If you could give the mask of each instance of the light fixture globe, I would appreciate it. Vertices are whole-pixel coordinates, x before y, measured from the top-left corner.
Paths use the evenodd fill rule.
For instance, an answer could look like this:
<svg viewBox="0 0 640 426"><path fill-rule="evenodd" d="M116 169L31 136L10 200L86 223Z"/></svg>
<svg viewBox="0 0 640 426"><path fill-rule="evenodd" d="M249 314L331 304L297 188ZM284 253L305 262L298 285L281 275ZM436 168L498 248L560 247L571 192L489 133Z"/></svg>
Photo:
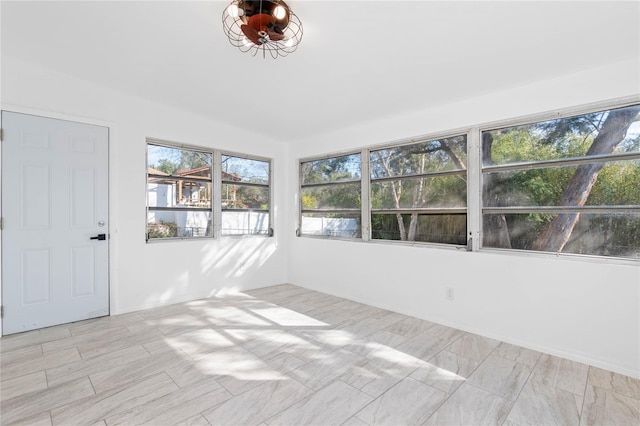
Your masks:
<svg viewBox="0 0 640 426"><path fill-rule="evenodd" d="M233 0L225 9L222 16L223 28L232 45L244 52L249 52L255 56L260 50L265 58L268 52L274 59L280 56L285 56L296 50L302 38L303 32L302 23L283 0Z"/></svg>

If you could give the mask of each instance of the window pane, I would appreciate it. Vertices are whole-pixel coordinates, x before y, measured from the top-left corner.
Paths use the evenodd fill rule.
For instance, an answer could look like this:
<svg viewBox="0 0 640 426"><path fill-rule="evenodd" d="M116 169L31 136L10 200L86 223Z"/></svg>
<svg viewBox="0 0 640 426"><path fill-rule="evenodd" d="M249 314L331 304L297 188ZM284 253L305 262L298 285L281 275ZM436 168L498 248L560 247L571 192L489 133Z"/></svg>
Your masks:
<svg viewBox="0 0 640 426"><path fill-rule="evenodd" d="M315 187L302 188L301 196L302 204L302 209L314 209L331 208L335 209L356 208L360 208L361 202L360 193L361 195L361 188L360 183L349 183L347 184L339 184Z"/></svg>
<svg viewBox="0 0 640 426"><path fill-rule="evenodd" d="M174 207L178 208L185 207L196 207L211 208L211 184L172 179L158 178L153 178L149 177L147 189L149 207Z"/></svg>
<svg viewBox="0 0 640 426"><path fill-rule="evenodd" d="M635 258L640 258L640 212L634 213L587 214L576 215L572 214L544 214L534 213L528 214L484 215L484 228L493 228L492 232L483 231L483 246L487 247L516 249L520 250L557 251L548 247L547 240L544 236L544 232L549 223L555 220L566 220L576 219L575 227L562 251L568 253ZM501 232L506 238L495 238L497 232ZM501 224L505 228L502 232L495 224Z"/></svg>
<svg viewBox="0 0 640 426"><path fill-rule="evenodd" d="M243 211L222 211L222 235L268 235L269 231L269 212Z"/></svg>
<svg viewBox="0 0 640 426"><path fill-rule="evenodd" d="M314 183L331 182L360 179L360 154L354 154L350 155L301 163L302 185Z"/></svg>
<svg viewBox="0 0 640 426"><path fill-rule="evenodd" d="M149 239L170 238L209 237L213 236L213 231L210 212L175 210L176 211L149 211L147 218L147 235Z"/></svg>
<svg viewBox="0 0 640 426"><path fill-rule="evenodd" d="M269 210L269 202L270 192L269 188L249 186L244 185L222 184L222 209L254 209Z"/></svg>
<svg viewBox="0 0 640 426"><path fill-rule="evenodd" d="M467 156L466 135L449 138L373 151L370 154L370 173L372 179L435 172L466 169Z"/></svg>
<svg viewBox="0 0 640 426"><path fill-rule="evenodd" d="M432 215L422 214L373 214L371 222L372 232L372 239L411 241L452 244L466 245L467 223L466 214L453 214L449 215L443 214Z"/></svg>
<svg viewBox="0 0 640 426"><path fill-rule="evenodd" d="M250 183L269 184L269 162L257 160L235 157L227 155L222 155L222 181L234 181Z"/></svg>
<svg viewBox="0 0 640 426"><path fill-rule="evenodd" d="M485 174L485 178L491 182L491 187L486 190L492 197L485 197L485 207L493 199L499 199L511 206L543 206L580 205L577 200L586 197L584 205L595 206L640 205L640 160L602 163L603 162L574 166L538 169L490 173ZM573 180L574 188L577 175L596 172L598 169L600 173L594 173L595 182L588 193L582 191L576 187L576 193L571 196L570 186ZM564 193L565 199L576 199L574 203L561 202Z"/></svg>
<svg viewBox="0 0 640 426"><path fill-rule="evenodd" d="M638 105L629 107L565 118L483 132L483 165L549 160L600 154L635 152L640 151L640 121L633 121L640 109Z"/></svg>
<svg viewBox="0 0 640 426"><path fill-rule="evenodd" d="M361 238L361 225L360 214L340 214L336 213L328 214L302 213L301 234L306 235L326 236L352 238Z"/></svg>
<svg viewBox="0 0 640 426"><path fill-rule="evenodd" d="M195 176L211 178L212 153L194 150L148 144L147 160L150 174L191 176Z"/></svg>
<svg viewBox="0 0 640 426"><path fill-rule="evenodd" d="M428 178L411 178L380 182L372 181L371 186L371 200L372 208L377 209L410 208L443 207L466 207L466 176L439 176Z"/></svg>

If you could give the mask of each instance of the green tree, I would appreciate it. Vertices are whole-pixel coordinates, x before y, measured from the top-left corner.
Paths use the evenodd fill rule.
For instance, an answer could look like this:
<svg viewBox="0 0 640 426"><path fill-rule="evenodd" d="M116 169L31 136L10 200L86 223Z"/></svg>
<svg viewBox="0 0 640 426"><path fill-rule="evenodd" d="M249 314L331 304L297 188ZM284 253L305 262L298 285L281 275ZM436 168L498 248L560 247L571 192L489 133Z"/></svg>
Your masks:
<svg viewBox="0 0 640 426"><path fill-rule="evenodd" d="M155 169L171 175L177 171L179 166L179 164L171 161L166 158L163 158L159 160L157 164L152 166Z"/></svg>
<svg viewBox="0 0 640 426"><path fill-rule="evenodd" d="M430 207L456 207L460 197L466 199L466 180L459 176L424 177L420 175L430 172L466 169L466 138L462 136L448 138L376 151L372 151L371 168L372 178L382 178L397 177L403 179L385 180L372 185L372 206L380 208L390 208L394 210ZM420 213L410 213L406 224L404 215L399 211L395 216L400 241L417 241L420 222ZM384 226L384 219L376 219L373 227L380 225ZM408 176L417 176L414 178L405 178ZM461 205L467 205L464 200Z"/></svg>
<svg viewBox="0 0 640 426"><path fill-rule="evenodd" d="M594 130L597 134L585 156L611 154L625 137L628 129L640 112L640 106L628 108L611 111L601 125ZM580 165L563 192L558 206L584 206L599 175L605 164L601 162ZM561 252L566 245L580 217L580 213L566 213L555 216L553 220L548 223L534 244L534 250Z"/></svg>

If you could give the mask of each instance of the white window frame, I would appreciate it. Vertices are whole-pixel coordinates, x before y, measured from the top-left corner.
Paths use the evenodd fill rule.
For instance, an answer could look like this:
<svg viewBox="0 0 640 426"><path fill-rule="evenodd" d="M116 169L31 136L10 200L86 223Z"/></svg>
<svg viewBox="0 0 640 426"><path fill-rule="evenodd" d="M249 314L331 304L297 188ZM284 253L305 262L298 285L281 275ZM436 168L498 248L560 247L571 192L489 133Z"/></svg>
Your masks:
<svg viewBox="0 0 640 426"><path fill-rule="evenodd" d="M388 209L373 209L368 198L366 217L367 217L369 222L368 239L373 242L381 242L410 245L426 245L443 247L466 248L471 251L471 243L469 213L469 148L470 131L467 129L452 131L419 137L388 144L363 149L363 156L366 151L367 175L367 198L371 196L370 188L374 181L393 180L405 180L419 178L435 178L450 175L465 175L467 183L467 200L466 207L446 208L416 208ZM466 170L463 172L459 170L442 172L427 172L420 174L402 176L388 177L381 179L372 179L370 173L370 158L371 152L388 149L435 141L443 139L456 137L465 135L467 147L467 159ZM466 214L467 241L466 245L442 243L423 241L407 241L380 239L374 239L371 237L372 233L370 226L372 214L382 212L389 214L400 212L402 214L409 214L413 213L428 214L448 213L453 214Z"/></svg>
<svg viewBox="0 0 640 426"><path fill-rule="evenodd" d="M219 185L216 185L220 195L216 198L220 204L219 213L217 210L215 215L219 215L217 222L214 223L214 229L216 229L215 223L218 223L217 230L219 236L235 238L242 237L270 237L274 236L273 221L273 168L274 160L269 158L233 152L224 150L225 151L217 151L214 160L214 164L218 166L219 172L215 175L221 177L218 179ZM222 156L228 156L242 159L259 161L268 163L269 169L268 184L235 183L238 185L245 186L252 186L264 188L268 188L269 198L269 207L267 211L269 224L268 225L268 232L265 234L222 234L222 213L225 209L222 209L222 185L229 182L223 181L222 176ZM265 211L260 209L248 209L245 211Z"/></svg>
<svg viewBox="0 0 640 426"><path fill-rule="evenodd" d="M562 252L544 252L531 250L487 247L482 246L483 234L483 214L488 213L532 213L536 212L555 213L577 212L582 213L612 213L618 211L640 211L640 206L629 208L629 206L595 206L573 207L551 206L533 206L524 208L502 207L484 207L483 192L484 172L525 170L535 168L540 168L569 166L592 163L598 160L609 162L640 159L640 152L576 157L541 161L530 161L487 166L482 165L482 132L519 126L525 126L552 120L572 117L627 107L640 104L640 97L631 97L621 100L607 101L545 113L485 124L476 128L478 164L479 169L478 190L480 195L478 221L478 240L479 246L474 250L534 256L594 259L626 263L630 262L637 263L640 259L633 258Z"/></svg>
<svg viewBox="0 0 640 426"><path fill-rule="evenodd" d="M164 242L212 240L222 238L249 238L270 237L274 236L273 221L273 159L194 145L148 137L145 144L145 193L146 197L145 206L145 241L152 244ZM153 238L148 238L148 221L149 211L158 209L149 206L148 186L149 182L149 170L148 145L152 145L183 150L189 150L212 154L212 173L211 182L212 188L211 213L213 234L209 236ZM268 227L268 234L246 234L222 235L222 172L221 161L222 155L265 162L269 162L269 177L268 184L269 192ZM180 211L209 211L209 209L180 207Z"/></svg>
<svg viewBox="0 0 640 426"><path fill-rule="evenodd" d="M434 133L366 147L359 149L303 158L298 161L299 180L298 191L298 213L297 236L308 238L318 238L369 242L379 244L405 245L429 247L436 247L444 249L466 249L469 253L490 252L519 256L533 256L547 258L559 258L632 265L638 265L640 259L567 253L538 252L528 250L482 247L483 183L483 171L487 170L482 164L482 132L494 129L530 124L635 105L640 103L640 96L635 95L622 98L594 103L481 124L463 128ZM467 134L467 246L461 246L427 242L384 240L371 240L370 219L371 221L369 157L371 151L459 135ZM362 238L352 238L310 235L300 234L302 211L301 199L302 181L302 163L355 154L361 152L361 216ZM640 154L624 154L625 159L638 158ZM567 161L578 163L583 160Z"/></svg>
<svg viewBox="0 0 640 426"><path fill-rule="evenodd" d="M363 164L365 160L363 156L362 150L358 151L349 150L351 151L342 152L333 154L300 159L298 162L298 221L296 231L296 235L300 237L327 239L334 239L354 241L362 241L364 237L367 226L364 221L365 197L365 190L363 174ZM353 183L360 182L361 190L361 205L360 209L302 209L302 193L304 188L339 185ZM341 157L350 156L353 155L360 155L360 179L346 180L334 182L327 182L315 184L303 184L302 168L304 163L319 161ZM360 214L361 237L332 236L330 235L306 234L302 233L302 219L304 213L331 213L354 214ZM367 193L367 202L368 200L368 191Z"/></svg>

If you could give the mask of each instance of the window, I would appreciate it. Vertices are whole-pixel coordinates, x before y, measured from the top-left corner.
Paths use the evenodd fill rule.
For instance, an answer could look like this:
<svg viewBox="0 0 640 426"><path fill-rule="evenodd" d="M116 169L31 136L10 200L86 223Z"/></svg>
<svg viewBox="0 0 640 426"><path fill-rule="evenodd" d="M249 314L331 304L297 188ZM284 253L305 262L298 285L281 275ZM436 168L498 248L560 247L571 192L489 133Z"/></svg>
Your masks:
<svg viewBox="0 0 640 426"><path fill-rule="evenodd" d="M482 223L483 247L536 251L636 258L640 257L640 123L638 119L640 105L626 107L482 132L482 164L483 188Z"/></svg>
<svg viewBox="0 0 640 426"><path fill-rule="evenodd" d="M475 128L463 134L414 140L392 146L364 148L358 153L304 160L300 164L300 235L359 238L365 241L377 240L466 245L468 250L494 249L594 256L623 259L640 259L640 106L635 98L626 104L582 110L580 115L559 112L537 120ZM480 242L471 241L471 235L480 235Z"/></svg>
<svg viewBox="0 0 640 426"><path fill-rule="evenodd" d="M147 239L213 237L212 214L213 154L209 152L153 144L149 143L147 147L147 162L148 166L147 185Z"/></svg>
<svg viewBox="0 0 640 426"><path fill-rule="evenodd" d="M303 162L300 167L301 173L301 189L300 194L301 216L301 225L299 233L303 235L330 236L334 237L361 238L361 158L360 153Z"/></svg>
<svg viewBox="0 0 640 426"><path fill-rule="evenodd" d="M270 160L229 155L194 147L176 146L157 141L147 141L147 223L146 240L211 238L223 235L272 235L270 220Z"/></svg>
<svg viewBox="0 0 640 426"><path fill-rule="evenodd" d="M222 155L222 223L221 227L222 235L255 235L259 234L266 235L270 233L270 222L269 218L270 204L270 161L243 158L229 155Z"/></svg>
<svg viewBox="0 0 640 426"><path fill-rule="evenodd" d="M467 143L465 134L464 135L370 151L370 161L371 239L379 239L454 244L462 245L466 243L467 225L467 174L466 170L467 154Z"/></svg>

